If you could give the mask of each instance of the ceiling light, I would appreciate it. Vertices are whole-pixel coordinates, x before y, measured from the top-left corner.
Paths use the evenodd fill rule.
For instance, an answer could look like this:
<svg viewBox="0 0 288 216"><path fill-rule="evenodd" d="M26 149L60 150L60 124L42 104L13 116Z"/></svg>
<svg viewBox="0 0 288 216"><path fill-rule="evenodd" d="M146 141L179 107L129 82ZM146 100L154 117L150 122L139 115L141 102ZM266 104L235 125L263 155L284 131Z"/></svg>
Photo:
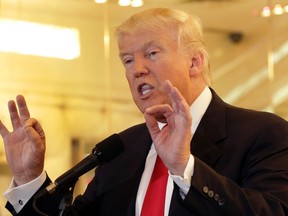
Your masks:
<svg viewBox="0 0 288 216"><path fill-rule="evenodd" d="M130 4L130 0L119 0L118 3L120 6L129 6Z"/></svg>
<svg viewBox="0 0 288 216"><path fill-rule="evenodd" d="M96 4L97 3L106 3L108 1L106 0L94 0Z"/></svg>
<svg viewBox="0 0 288 216"><path fill-rule="evenodd" d="M270 8L271 7L265 6L262 11L261 14L262 17L267 17L271 16L271 12Z"/></svg>
<svg viewBox="0 0 288 216"><path fill-rule="evenodd" d="M273 13L276 15L280 15L284 13L284 10L280 4L276 4L273 9Z"/></svg>
<svg viewBox="0 0 288 216"><path fill-rule="evenodd" d="M287 14L288 12L288 5L284 6L284 10Z"/></svg>
<svg viewBox="0 0 288 216"><path fill-rule="evenodd" d="M134 7L139 7L143 5L143 1L141 0L132 0L131 2L131 6Z"/></svg>
<svg viewBox="0 0 288 216"><path fill-rule="evenodd" d="M143 0L118 0L118 5L121 6L127 6L138 7L143 6ZM97 3L106 3L109 1L107 0L94 0L96 4Z"/></svg>
<svg viewBox="0 0 288 216"><path fill-rule="evenodd" d="M266 6L262 9L261 14L262 17L269 17L273 14L274 15L281 15L285 13L288 13L288 5L284 6L283 6L280 4L276 4L273 8L272 10L269 6Z"/></svg>

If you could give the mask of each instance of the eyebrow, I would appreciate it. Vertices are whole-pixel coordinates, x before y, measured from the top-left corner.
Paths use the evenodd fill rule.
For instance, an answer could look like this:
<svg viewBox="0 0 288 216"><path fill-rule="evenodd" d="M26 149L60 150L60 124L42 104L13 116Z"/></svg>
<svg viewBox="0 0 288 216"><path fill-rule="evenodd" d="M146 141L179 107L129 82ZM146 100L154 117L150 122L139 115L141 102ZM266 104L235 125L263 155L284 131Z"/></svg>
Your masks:
<svg viewBox="0 0 288 216"><path fill-rule="evenodd" d="M162 43L160 43L160 40L156 39L158 40L151 40L143 44L139 50L145 50L149 47L153 46L162 47ZM119 55L120 59L121 58L126 55L130 55L130 52L120 52Z"/></svg>

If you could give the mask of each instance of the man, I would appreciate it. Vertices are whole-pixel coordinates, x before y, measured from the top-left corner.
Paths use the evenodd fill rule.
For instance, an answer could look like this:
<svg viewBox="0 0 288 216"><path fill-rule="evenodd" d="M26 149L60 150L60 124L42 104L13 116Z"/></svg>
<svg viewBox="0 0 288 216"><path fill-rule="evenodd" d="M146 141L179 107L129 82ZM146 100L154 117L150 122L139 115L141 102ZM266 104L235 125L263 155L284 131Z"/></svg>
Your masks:
<svg viewBox="0 0 288 216"><path fill-rule="evenodd" d="M68 211L67 215L146 215L146 200L155 200L160 191L150 193L150 178L152 183L154 164L163 163L168 170L169 176L166 180L162 199L164 203L155 205L147 211L151 215L159 208L161 212L154 215L262 215L288 216L288 125L286 121L272 114L236 108L223 102L209 86L210 80L209 57L206 50L199 21L186 13L170 9L159 8L145 11L134 15L117 28L116 33L121 59L126 71L126 76L135 103L144 115L146 124L141 124L127 129L119 134L125 145L125 151L109 163L97 168L94 177L83 195L78 196ZM45 146L45 135L38 121L31 118L23 96L17 96L17 105L11 100L8 105L14 132L9 132L4 125L0 122L0 133L4 140L7 158L14 176L11 188L5 193L8 200L7 209L19 215L35 215L42 212L48 215L57 215L59 202L56 196L43 197L35 201L34 196L51 182L43 171ZM23 192L27 197L21 201Z"/></svg>

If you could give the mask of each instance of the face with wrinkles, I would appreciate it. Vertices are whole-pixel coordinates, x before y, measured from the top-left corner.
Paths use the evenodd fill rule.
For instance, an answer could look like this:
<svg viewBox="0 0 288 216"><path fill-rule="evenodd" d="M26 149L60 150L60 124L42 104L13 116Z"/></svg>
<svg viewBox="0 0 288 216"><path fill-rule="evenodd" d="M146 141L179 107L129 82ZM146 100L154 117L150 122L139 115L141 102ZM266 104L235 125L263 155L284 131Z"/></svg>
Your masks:
<svg viewBox="0 0 288 216"><path fill-rule="evenodd" d="M159 104L171 104L167 94L160 89L165 80L169 80L180 92L187 101L188 98L191 84L189 72L191 61L178 47L178 42L175 36L172 35L167 32L157 32L157 33L147 31L143 32L139 32L136 34L126 34L121 40L119 44L120 58L125 68L127 78L134 101L142 113L148 107Z"/></svg>

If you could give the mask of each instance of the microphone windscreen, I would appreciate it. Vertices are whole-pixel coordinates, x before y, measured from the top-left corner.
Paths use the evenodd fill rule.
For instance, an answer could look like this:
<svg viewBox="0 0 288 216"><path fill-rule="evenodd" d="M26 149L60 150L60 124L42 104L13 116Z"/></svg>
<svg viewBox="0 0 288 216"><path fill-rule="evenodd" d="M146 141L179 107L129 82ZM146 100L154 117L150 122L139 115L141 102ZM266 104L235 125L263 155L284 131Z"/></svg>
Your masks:
<svg viewBox="0 0 288 216"><path fill-rule="evenodd" d="M117 134L114 134L110 136L96 145L94 149L93 148L92 153L97 155L98 159L101 163L106 163L110 161L120 154L124 149L125 148L124 144L120 138L121 137Z"/></svg>

